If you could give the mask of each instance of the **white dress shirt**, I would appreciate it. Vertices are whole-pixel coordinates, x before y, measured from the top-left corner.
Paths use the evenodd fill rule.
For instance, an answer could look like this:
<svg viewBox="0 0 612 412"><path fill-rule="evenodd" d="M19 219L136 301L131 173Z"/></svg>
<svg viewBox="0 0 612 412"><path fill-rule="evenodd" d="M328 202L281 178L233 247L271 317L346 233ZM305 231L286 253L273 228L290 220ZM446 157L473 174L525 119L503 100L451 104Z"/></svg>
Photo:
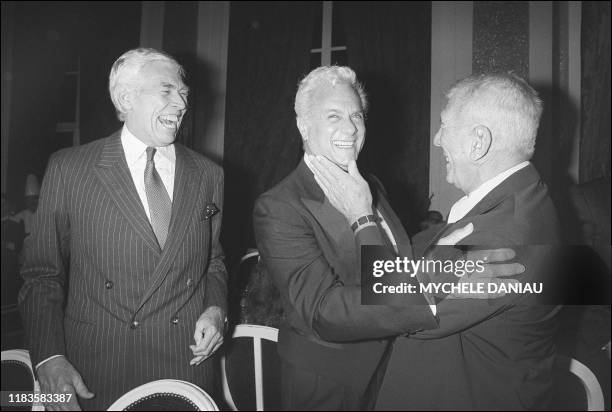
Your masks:
<svg viewBox="0 0 612 412"><path fill-rule="evenodd" d="M150 213L145 189L144 178L144 173L147 161L146 154L147 145L133 135L124 123L121 135L121 140L127 164L137 191L145 210L147 216L150 221ZM176 157L174 144L162 147L156 147L157 150L154 157L155 168L160 176L172 202L173 199L174 180L175 174Z"/></svg>
<svg viewBox="0 0 612 412"><path fill-rule="evenodd" d="M460 199L453 205L449 213L447 223L450 224L457 222L467 215L482 199L505 180L513 174L522 169L530 164L527 160L510 168L483 183L476 189Z"/></svg>

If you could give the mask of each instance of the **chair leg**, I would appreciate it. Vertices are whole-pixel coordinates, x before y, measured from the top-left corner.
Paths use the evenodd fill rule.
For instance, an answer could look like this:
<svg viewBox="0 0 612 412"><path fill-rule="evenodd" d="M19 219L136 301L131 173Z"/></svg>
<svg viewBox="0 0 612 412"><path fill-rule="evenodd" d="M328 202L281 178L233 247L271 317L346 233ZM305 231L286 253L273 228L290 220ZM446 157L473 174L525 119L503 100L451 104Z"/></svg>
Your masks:
<svg viewBox="0 0 612 412"><path fill-rule="evenodd" d="M256 408L259 412L264 410L263 379L262 364L262 347L260 338L254 338L253 344L254 356L255 383L256 399Z"/></svg>

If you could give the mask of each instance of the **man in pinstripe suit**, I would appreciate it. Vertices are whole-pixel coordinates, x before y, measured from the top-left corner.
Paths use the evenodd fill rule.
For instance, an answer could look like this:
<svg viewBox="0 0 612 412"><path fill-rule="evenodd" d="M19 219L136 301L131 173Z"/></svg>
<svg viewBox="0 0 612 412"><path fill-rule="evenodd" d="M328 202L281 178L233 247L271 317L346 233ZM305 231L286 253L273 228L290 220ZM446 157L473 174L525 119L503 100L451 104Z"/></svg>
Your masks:
<svg viewBox="0 0 612 412"><path fill-rule="evenodd" d="M31 243L22 272L25 282L20 294L20 305L31 356L43 393L71 392L76 395L69 404L47 405L57 409L105 409L123 393L145 382L165 378L188 380L208 390L212 389L213 365L211 359L200 366L222 343L226 305L226 271L219 239L223 193L223 170L206 158L174 142L187 105L188 90L183 81L184 70L172 57L152 49L136 49L125 53L112 66L109 81L110 94L120 119L125 122L122 130L87 145L60 151L51 157L44 182Z"/></svg>

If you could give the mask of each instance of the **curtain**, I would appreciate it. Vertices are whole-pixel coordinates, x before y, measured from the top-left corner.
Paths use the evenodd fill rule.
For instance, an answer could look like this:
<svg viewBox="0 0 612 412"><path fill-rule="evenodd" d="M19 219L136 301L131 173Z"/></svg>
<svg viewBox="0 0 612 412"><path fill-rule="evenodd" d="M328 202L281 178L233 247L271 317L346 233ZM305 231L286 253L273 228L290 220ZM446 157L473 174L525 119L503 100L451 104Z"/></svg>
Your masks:
<svg viewBox="0 0 612 412"><path fill-rule="evenodd" d="M222 239L230 265L249 247L255 247L252 225L252 212L255 199L290 173L297 165L301 156L301 139L295 123L293 107L298 80L308 72L310 45L315 4L305 3L274 2L257 4L232 2L230 12L230 31L229 35L225 138L224 144L225 202Z"/></svg>
<svg viewBox="0 0 612 412"><path fill-rule="evenodd" d="M430 118L431 2L417 2L403 3L378 1L374 2L338 2L336 9L341 15L341 21L345 22L348 62L363 83L369 96L370 107L366 123L366 142L360 158L360 166L380 178L388 192L391 204L410 234L415 233L429 206L428 190L429 178Z"/></svg>
<svg viewBox="0 0 612 412"><path fill-rule="evenodd" d="M586 1L582 5L581 62L582 77L581 81L582 97L580 160L580 182L586 182L601 177L610 177L611 145L611 118L610 49L610 2L602 2Z"/></svg>
<svg viewBox="0 0 612 412"><path fill-rule="evenodd" d="M195 149L197 145L197 140L201 135L195 127L195 114L199 112L195 109L200 105L206 105L211 94L206 87L205 76L201 76L205 71L205 62L200 61L197 56L198 14L198 3L190 1L166 1L164 13L163 44L162 49L176 59L184 67L186 74L185 83L190 89L188 103L189 107L184 116L177 137L176 141L190 148Z"/></svg>
<svg viewBox="0 0 612 412"><path fill-rule="evenodd" d="M108 92L108 76L112 63L123 52L138 45L140 10L140 2L124 2L119 6L105 2L93 6L76 2L54 7L33 3L14 7L13 81L12 90L7 191L18 199L22 197L26 174L33 173L42 179L49 155L62 148L72 146L72 132L56 133L57 122L74 122L76 95L76 77L67 77L66 72L79 70L81 90L80 97L81 143L86 143L105 136L118 129L119 125Z"/></svg>
<svg viewBox="0 0 612 412"><path fill-rule="evenodd" d="M112 65L117 58L125 52L139 46L141 7L140 2L122 2L121 5L109 3L104 3L94 7L83 6L78 15L79 27L78 37L81 60L81 145L107 136L119 129L122 124L117 118L108 90L108 78Z"/></svg>

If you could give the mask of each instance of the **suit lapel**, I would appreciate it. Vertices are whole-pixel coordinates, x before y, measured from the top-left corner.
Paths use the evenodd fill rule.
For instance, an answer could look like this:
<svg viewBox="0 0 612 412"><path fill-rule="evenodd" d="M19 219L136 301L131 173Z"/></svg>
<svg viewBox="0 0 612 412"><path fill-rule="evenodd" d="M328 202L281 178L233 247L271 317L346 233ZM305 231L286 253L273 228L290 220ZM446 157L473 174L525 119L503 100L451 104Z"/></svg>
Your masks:
<svg viewBox="0 0 612 412"><path fill-rule="evenodd" d="M163 254L168 254L172 256L178 248L185 234L190 219L193 215L195 204L198 197L197 185L199 181L197 174L197 168L194 161L183 146L175 144L176 154L175 179L171 219L169 229L168 241L169 245L164 249ZM205 193L207 188L204 188Z"/></svg>
<svg viewBox="0 0 612 412"><path fill-rule="evenodd" d="M303 185L304 192L301 198L302 202L313 215L319 223L329 238L333 239L334 243L340 247L354 247L354 237L349 225L344 216L331 205L316 182L312 173L302 158L297 168L297 172L298 178Z"/></svg>
<svg viewBox="0 0 612 412"><path fill-rule="evenodd" d="M507 178L490 192L476 205L468 213L462 220L466 219L486 213L497 206L509 197L513 195L527 186L541 179L535 167L531 164L530 164L519 170Z"/></svg>
<svg viewBox="0 0 612 412"><path fill-rule="evenodd" d="M166 278L188 230L189 223L194 215L196 202L199 194L198 185L200 181L197 166L192 158L183 146L175 144L176 156L175 179L171 218L168 237L159 262L153 274L151 283L136 309L138 311L161 285ZM210 190L205 187L201 191L206 192ZM207 253L207 251L203 251L200 253Z"/></svg>
<svg viewBox="0 0 612 412"><path fill-rule="evenodd" d="M375 205L387 223L397 243L399 255L405 257L412 258L413 254L410 240L396 214L395 214L385 198L379 191L377 198L377 204Z"/></svg>
<svg viewBox="0 0 612 412"><path fill-rule="evenodd" d="M333 239L334 243L341 246L346 245L354 246L354 237L345 217L332 206L326 198L323 202L306 198L301 198L304 204L320 224L323 229L328 236Z"/></svg>
<svg viewBox="0 0 612 412"><path fill-rule="evenodd" d="M538 172L532 164L529 165L519 170L503 181L489 193L469 211L467 215L455 223L444 226L432 239L425 250L426 251L431 247L435 245L441 237L452 232L452 231L463 227L476 216L484 214L498 206L506 199L525 187L541 179Z"/></svg>
<svg viewBox="0 0 612 412"><path fill-rule="evenodd" d="M118 131L107 139L99 159L94 170L95 173L120 211L135 231L143 240L146 246L157 253L160 253L160 249L153 231L135 187L125 157L120 137L121 133Z"/></svg>

